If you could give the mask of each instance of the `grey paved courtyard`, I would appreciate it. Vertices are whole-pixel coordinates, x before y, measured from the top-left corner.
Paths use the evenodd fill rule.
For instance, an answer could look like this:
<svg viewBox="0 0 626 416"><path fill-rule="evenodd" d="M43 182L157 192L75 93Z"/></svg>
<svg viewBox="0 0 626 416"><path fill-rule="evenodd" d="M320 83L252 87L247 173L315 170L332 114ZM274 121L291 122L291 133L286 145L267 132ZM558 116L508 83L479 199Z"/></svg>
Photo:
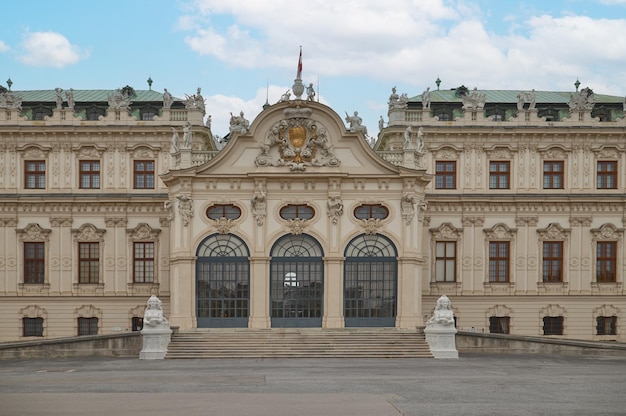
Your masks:
<svg viewBox="0 0 626 416"><path fill-rule="evenodd" d="M405 415L626 415L626 357L582 357L521 355L463 355L457 360L407 359L312 359L166 360L151 361L123 358L96 358L16 361L0 361L0 416L142 415L294 416L325 415L391 416Z"/></svg>

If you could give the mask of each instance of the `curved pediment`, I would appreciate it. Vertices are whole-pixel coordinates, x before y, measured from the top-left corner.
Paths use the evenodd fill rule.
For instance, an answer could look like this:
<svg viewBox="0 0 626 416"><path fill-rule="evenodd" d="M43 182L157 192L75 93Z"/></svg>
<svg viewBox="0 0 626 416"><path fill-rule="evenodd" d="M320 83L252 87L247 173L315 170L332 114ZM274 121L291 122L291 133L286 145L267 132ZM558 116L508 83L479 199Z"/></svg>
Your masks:
<svg viewBox="0 0 626 416"><path fill-rule="evenodd" d="M200 166L169 173L163 176L165 181L179 172L188 175L193 172L197 175L213 174L219 165L219 174L233 176L251 174L267 174L308 173L340 175L397 175L401 169L386 162L373 151L362 133L348 131L339 115L326 105L309 101L293 100L279 103L269 107L259 114L245 133L235 134L217 156Z"/></svg>

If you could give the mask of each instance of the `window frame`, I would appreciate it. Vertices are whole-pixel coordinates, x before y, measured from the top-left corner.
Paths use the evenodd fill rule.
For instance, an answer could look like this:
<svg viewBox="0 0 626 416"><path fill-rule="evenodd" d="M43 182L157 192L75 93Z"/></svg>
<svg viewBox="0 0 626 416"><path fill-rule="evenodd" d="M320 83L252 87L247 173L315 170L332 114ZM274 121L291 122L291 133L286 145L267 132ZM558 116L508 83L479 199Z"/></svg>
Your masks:
<svg viewBox="0 0 626 416"><path fill-rule="evenodd" d="M564 189L565 185L564 183L565 177L564 170L565 172L565 165L564 161L554 160L545 160L543 163L543 189ZM555 166L560 166L560 171L554 169ZM559 185L554 183L557 182L560 181L560 187ZM549 170L545 169L549 166Z"/></svg>
<svg viewBox="0 0 626 416"><path fill-rule="evenodd" d="M510 161L499 161L495 160L489 162L489 190L497 190L510 189L510 185L511 167ZM503 171L502 168L506 168ZM502 182L504 179L504 183ZM496 181L493 183L491 182Z"/></svg>
<svg viewBox="0 0 626 416"><path fill-rule="evenodd" d="M293 220L297 219L304 220L311 220L315 215L315 210L310 205L304 204L287 204L280 209L279 214L280 217L285 220ZM288 211L294 210L293 215Z"/></svg>
<svg viewBox="0 0 626 416"><path fill-rule="evenodd" d="M46 189L46 160L24 160L24 189ZM30 184L32 180L32 185Z"/></svg>
<svg viewBox="0 0 626 416"><path fill-rule="evenodd" d="M214 220L219 220L223 218L231 220L239 219L241 217L242 211L239 207L233 204L213 204L207 208L206 213L207 218Z"/></svg>
<svg viewBox="0 0 626 416"><path fill-rule="evenodd" d="M543 324L542 327L543 331L543 335L551 335L560 336L564 335L564 316L544 316L542 320Z"/></svg>
<svg viewBox="0 0 626 416"><path fill-rule="evenodd" d="M613 315L614 316L600 316L596 317L596 335L603 336L613 336L617 335L617 316Z"/></svg>
<svg viewBox="0 0 626 416"><path fill-rule="evenodd" d="M155 189L156 185L156 179L155 175L156 165L154 160L133 160L133 189ZM147 168L150 166L151 170Z"/></svg>
<svg viewBox="0 0 626 416"><path fill-rule="evenodd" d="M596 166L596 189L604 189L608 190L613 189L618 189L618 162L614 160L598 160Z"/></svg>
<svg viewBox="0 0 626 416"><path fill-rule="evenodd" d="M495 240L488 242L489 258L489 265L488 269L489 283L510 283L510 255L511 245L510 241ZM500 254L500 252L502 247L506 247L506 256ZM500 275L502 271L504 271L504 277ZM492 249L493 246L495 249L495 253ZM502 266L505 266L505 270L502 269Z"/></svg>
<svg viewBox="0 0 626 416"><path fill-rule="evenodd" d="M618 241L596 241L596 282L603 283L613 283L617 282L617 277ZM613 256L605 255L607 249L601 250L602 247L612 247ZM612 278L607 278L608 271L606 265L610 263L609 270L612 266L613 274ZM600 256L602 250L604 255ZM605 266L601 271L601 266Z"/></svg>
<svg viewBox="0 0 626 416"><path fill-rule="evenodd" d="M37 241L27 241L23 243L24 262L23 267L23 283L26 284L39 284L37 285L45 284L46 268L46 246L45 242ZM28 249L33 248L34 252Z"/></svg>
<svg viewBox="0 0 626 416"><path fill-rule="evenodd" d="M35 318L27 317L22 317L22 337L44 337L44 317L33 317Z"/></svg>
<svg viewBox="0 0 626 416"><path fill-rule="evenodd" d="M389 214L389 209L385 206L381 204L361 204L354 208L353 214L356 219L365 220L378 219L382 220L388 218Z"/></svg>
<svg viewBox="0 0 626 416"><path fill-rule="evenodd" d="M152 241L135 241L132 243L133 257L133 263L132 280L133 284L154 284L156 277L156 243ZM146 248L149 244L152 248L152 256L150 257L146 256ZM140 244L143 247L141 251L143 256L139 258L137 250ZM138 271L138 265L142 265L141 271Z"/></svg>
<svg viewBox="0 0 626 416"><path fill-rule="evenodd" d="M489 333L504 334L510 334L510 316L489 316Z"/></svg>
<svg viewBox="0 0 626 416"><path fill-rule="evenodd" d="M100 160L79 160L79 189L101 189L101 165ZM85 171L83 164L89 164L89 169ZM96 165L97 163L97 170L93 170ZM88 181L85 185L85 178Z"/></svg>
<svg viewBox="0 0 626 416"><path fill-rule="evenodd" d="M441 160L435 162L435 189L442 190L457 190L457 160Z"/></svg>
<svg viewBox="0 0 626 416"><path fill-rule="evenodd" d="M435 267L434 271L435 283L453 283L457 281L457 241L443 240L435 241ZM450 273L449 268L452 268L452 280L447 279ZM439 249L440 245L443 245L443 255L439 255L440 250ZM442 265L442 270L440 270L440 265ZM452 250L452 254L448 252ZM451 261L453 265L449 265Z"/></svg>
<svg viewBox="0 0 626 416"><path fill-rule="evenodd" d="M558 241L551 240L547 241L542 241L542 281L545 283L562 283L564 274L564 255L565 245L563 241ZM557 273L553 273L553 267L555 266L559 268ZM558 248L559 254L555 256L553 249Z"/></svg>
<svg viewBox="0 0 626 416"><path fill-rule="evenodd" d="M77 317L77 335L79 336L98 335L99 317Z"/></svg>
<svg viewBox="0 0 626 416"><path fill-rule="evenodd" d="M78 242L78 284L96 284L100 283L100 243L91 241L92 242ZM85 258L83 248L87 248L88 253Z"/></svg>

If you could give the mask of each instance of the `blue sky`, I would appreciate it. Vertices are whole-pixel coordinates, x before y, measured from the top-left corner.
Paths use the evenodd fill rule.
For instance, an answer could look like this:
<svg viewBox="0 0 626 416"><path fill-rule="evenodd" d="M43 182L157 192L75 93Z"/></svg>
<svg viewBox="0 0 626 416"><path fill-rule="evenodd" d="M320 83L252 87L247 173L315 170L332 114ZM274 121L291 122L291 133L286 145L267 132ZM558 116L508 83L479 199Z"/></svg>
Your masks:
<svg viewBox="0 0 626 416"><path fill-rule="evenodd" d="M335 1L331 0L113 0L102 2L66 0L32 0L27 3L12 1L2 5L3 23L0 27L0 86L10 77L15 90L54 89L115 89L129 84L137 89L148 88L146 80L151 76L154 90L166 88L179 97L194 93L200 86L213 120L213 134L226 135L229 113L243 111L251 122L267 98L274 104L294 81L300 44L303 49L303 81L319 86L319 99L339 113L359 111L371 134L376 134L379 116L387 117L387 101L392 87L413 97L429 87L434 90L437 77L442 80L441 88L516 89L573 90L576 79L598 93L626 96L626 0L388 0Z"/></svg>

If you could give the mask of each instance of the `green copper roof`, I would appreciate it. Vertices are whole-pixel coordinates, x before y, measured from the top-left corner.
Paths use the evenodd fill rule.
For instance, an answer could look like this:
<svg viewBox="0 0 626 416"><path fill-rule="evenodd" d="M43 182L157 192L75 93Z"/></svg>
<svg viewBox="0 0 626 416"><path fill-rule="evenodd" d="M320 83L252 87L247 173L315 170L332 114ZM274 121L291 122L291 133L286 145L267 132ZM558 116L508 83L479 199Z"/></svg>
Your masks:
<svg viewBox="0 0 626 416"><path fill-rule="evenodd" d="M56 94L55 90L30 90L26 91L11 91L21 98L23 102L56 102ZM75 102L108 102L108 96L116 91L116 89L106 90L77 90L73 90ZM135 90L136 95L131 98L131 102L159 102L163 100L163 93L152 90ZM62 94L63 100L66 101L65 90ZM182 101L181 99L175 98L176 101Z"/></svg>
<svg viewBox="0 0 626 416"><path fill-rule="evenodd" d="M486 94L486 103L518 103L517 95L521 92L529 92L529 90L477 90L477 92ZM576 92L535 91L536 103L553 104L567 104L570 100L570 95ZM455 95L456 90L435 90L431 92L431 102L444 103L462 103L461 98ZM616 104L624 102L624 97L606 95L594 93L594 103ZM422 94L410 98L410 102L421 102ZM469 89L469 94L473 91Z"/></svg>

